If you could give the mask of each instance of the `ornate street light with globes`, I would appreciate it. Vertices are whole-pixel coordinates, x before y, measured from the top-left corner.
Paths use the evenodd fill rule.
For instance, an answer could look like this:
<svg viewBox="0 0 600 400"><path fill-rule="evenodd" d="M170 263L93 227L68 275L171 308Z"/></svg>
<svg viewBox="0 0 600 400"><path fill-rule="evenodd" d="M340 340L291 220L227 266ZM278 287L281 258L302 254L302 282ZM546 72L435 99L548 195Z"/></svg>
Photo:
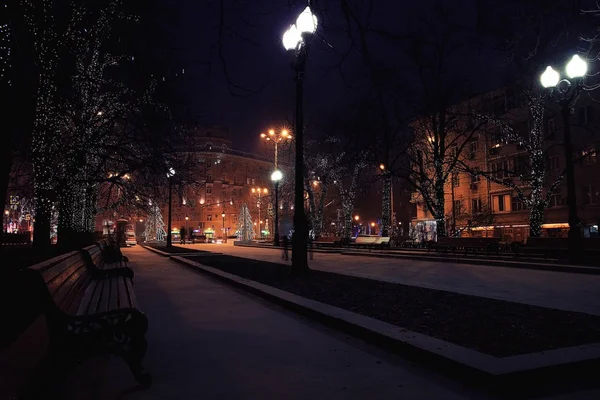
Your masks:
<svg viewBox="0 0 600 400"><path fill-rule="evenodd" d="M168 180L168 224L167 240L166 247L172 247L172 232L171 234L172 228L172 179L175 174L175 170L171 167L168 171L166 175Z"/></svg>
<svg viewBox="0 0 600 400"><path fill-rule="evenodd" d="M566 167L568 216L569 230L568 234L569 252L572 260L576 258L582 241L580 223L577 213L576 192L574 173L573 151L570 128L570 111L575 105L583 87L583 79L587 72L588 66L585 60L575 54L565 67L566 78L561 78L561 74L550 66L541 74L540 79L542 86L550 91L550 94L560 106L563 122L564 146L564 151Z"/></svg>
<svg viewBox="0 0 600 400"><path fill-rule="evenodd" d="M294 56L294 66L296 86L296 108L295 131L296 141L295 164L295 187L294 232L292 242L292 265L291 270L292 274L305 274L309 271L307 259L308 222L305 212L303 197L304 189L303 185L304 179L304 156L303 139L304 135L303 126L303 83L310 39L317 29L318 23L317 18L312 12L309 5L297 18L295 24L291 25L283 35L282 40L284 48Z"/></svg>

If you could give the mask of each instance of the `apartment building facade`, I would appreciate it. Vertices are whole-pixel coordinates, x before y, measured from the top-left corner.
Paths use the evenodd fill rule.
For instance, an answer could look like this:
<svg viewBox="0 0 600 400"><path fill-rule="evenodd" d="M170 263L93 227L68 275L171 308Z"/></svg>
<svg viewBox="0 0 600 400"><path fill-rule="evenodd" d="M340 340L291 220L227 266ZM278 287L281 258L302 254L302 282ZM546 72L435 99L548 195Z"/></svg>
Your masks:
<svg viewBox="0 0 600 400"><path fill-rule="evenodd" d="M274 168L273 160L264 157L235 150L223 131L218 129L198 129L193 133L196 146L194 157L198 163L198 180L203 184L197 189L183 188L179 195L173 197L172 210L172 234L177 238L181 227L187 227L194 230L195 235L205 235L209 238L221 238L226 235L231 236L236 234L240 211L243 204L247 204L255 227L255 234L264 237L270 237L273 233L273 183L269 180ZM286 188L287 166L282 164L278 167L284 172L284 180L280 185L280 234L286 234L291 227L291 203ZM163 214L166 222L168 206L164 205Z"/></svg>
<svg viewBox="0 0 600 400"><path fill-rule="evenodd" d="M529 235L529 219L530 211L511 186L501 183L506 179L511 179L521 173L530 173L530 154L523 142L507 142L497 124L486 124L482 131L473 135L460 156L464 167L451 172L445 186L445 209L447 234L469 237L499 237L507 241L525 241ZM600 222L600 161L597 156L600 151L600 106L583 95L570 114L571 131L575 161L574 165L578 215L581 221L582 232L585 237L597 236ZM541 236L567 236L568 218L566 179L564 179L565 160L563 142L563 123L558 109L549 103L545 113L543 146L546 178L544 185L546 192L553 183L558 180L556 188L551 194L548 206L545 210ZM512 94L508 89L483 96L480 106L481 115L489 115L506 122L524 138L528 137L531 126L527 97L523 94ZM417 192L411 197L416 209L413 213L411 233L417 240L434 240L437 234L435 221ZM517 182L520 189L527 193L528 185ZM472 170L480 170L483 174L473 174Z"/></svg>

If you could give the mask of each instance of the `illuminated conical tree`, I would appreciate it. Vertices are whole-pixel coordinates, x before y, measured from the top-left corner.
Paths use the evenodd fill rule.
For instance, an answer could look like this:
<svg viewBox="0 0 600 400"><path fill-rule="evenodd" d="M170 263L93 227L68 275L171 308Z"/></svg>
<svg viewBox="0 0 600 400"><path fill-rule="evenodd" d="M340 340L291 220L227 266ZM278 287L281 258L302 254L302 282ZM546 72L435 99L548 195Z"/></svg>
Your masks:
<svg viewBox="0 0 600 400"><path fill-rule="evenodd" d="M147 217L145 232L144 234L147 241L153 240L160 241L164 241L166 236L165 226L160 208L156 205L151 207L151 210Z"/></svg>
<svg viewBox="0 0 600 400"><path fill-rule="evenodd" d="M241 208L240 213L238 220L238 240L243 241L250 241L254 239L255 235L254 228L251 216L247 204L243 204Z"/></svg>

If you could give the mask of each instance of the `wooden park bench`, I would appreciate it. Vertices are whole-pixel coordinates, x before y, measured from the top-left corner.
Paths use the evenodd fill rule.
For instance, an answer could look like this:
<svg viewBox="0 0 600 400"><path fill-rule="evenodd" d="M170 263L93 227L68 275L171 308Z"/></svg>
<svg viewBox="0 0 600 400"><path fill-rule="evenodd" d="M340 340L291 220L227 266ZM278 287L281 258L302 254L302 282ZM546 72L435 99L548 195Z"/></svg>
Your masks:
<svg viewBox="0 0 600 400"><path fill-rule="evenodd" d="M108 239L103 239L99 241L98 240L97 245L102 252L102 256L105 261L109 263L116 263L125 266L128 261L129 261L127 257L122 254L118 245L114 240Z"/></svg>
<svg viewBox="0 0 600 400"><path fill-rule="evenodd" d="M339 237L331 236L322 236L317 239L314 240L313 243L315 247L327 247L340 246L342 241L343 240Z"/></svg>
<svg viewBox="0 0 600 400"><path fill-rule="evenodd" d="M569 239L565 237L529 237L524 245L519 246L515 251L516 256L517 255L543 256L545 258L559 258L568 256L569 246ZM582 239L582 247L581 249L583 257L592 258L596 258L600 257L600 238L589 238L587 239Z"/></svg>
<svg viewBox="0 0 600 400"><path fill-rule="evenodd" d="M412 247L412 242L410 236L394 236L390 239L390 243L392 247L400 248L405 247Z"/></svg>
<svg viewBox="0 0 600 400"><path fill-rule="evenodd" d="M70 253L36 265L19 272L21 281L27 281L28 293L19 293L20 297L36 303L36 307L26 306L28 310L35 309L38 314L44 316L48 342L48 349L33 381L27 387L35 392L27 395L33 397L44 395L44 391L59 388L69 370L79 363L94 356L102 354L112 354L120 356L128 365L134 377L143 388L151 385L152 377L141 365L146 352L146 341L145 336L148 326L147 317L137 308L136 297L133 287L131 271L128 267L103 269L97 267L107 261L99 258L102 253L92 248L91 251L83 250Z"/></svg>
<svg viewBox="0 0 600 400"><path fill-rule="evenodd" d="M470 252L474 253L481 252L491 253L492 252L498 253L500 248L499 244L500 242L500 238L474 238L452 237L438 237L437 242L428 242L427 246L428 252L432 250L446 252L462 252L466 253Z"/></svg>
<svg viewBox="0 0 600 400"><path fill-rule="evenodd" d="M389 248L390 244L390 237L372 236L358 236L354 242L349 245L359 248Z"/></svg>

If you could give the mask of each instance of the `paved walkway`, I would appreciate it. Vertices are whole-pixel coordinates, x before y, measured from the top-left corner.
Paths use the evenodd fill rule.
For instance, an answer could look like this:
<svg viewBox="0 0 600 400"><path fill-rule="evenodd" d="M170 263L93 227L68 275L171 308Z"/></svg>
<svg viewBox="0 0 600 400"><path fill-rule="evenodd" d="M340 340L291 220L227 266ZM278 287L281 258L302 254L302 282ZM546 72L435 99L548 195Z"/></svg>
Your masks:
<svg viewBox="0 0 600 400"><path fill-rule="evenodd" d="M455 292L571 311L577 311L600 315L600 275L592 275L486 266L441 262L342 255L333 253L314 253L314 260L308 260L311 268L362 277ZM197 244L184 247L221 252L227 254L267 261L282 262L280 250L234 246L230 243L225 244Z"/></svg>
<svg viewBox="0 0 600 400"><path fill-rule="evenodd" d="M135 286L140 307L149 318L148 349L145 366L154 376L154 385L146 391L131 390L136 384L124 364L117 359L109 359L105 368L96 367L97 363L81 373L97 377L92 385L88 384L71 396L75 398L106 399L290 399L485 399L485 397L446 379L414 367L397 357L303 319L294 314L206 277L137 246L124 251L136 273Z"/></svg>

